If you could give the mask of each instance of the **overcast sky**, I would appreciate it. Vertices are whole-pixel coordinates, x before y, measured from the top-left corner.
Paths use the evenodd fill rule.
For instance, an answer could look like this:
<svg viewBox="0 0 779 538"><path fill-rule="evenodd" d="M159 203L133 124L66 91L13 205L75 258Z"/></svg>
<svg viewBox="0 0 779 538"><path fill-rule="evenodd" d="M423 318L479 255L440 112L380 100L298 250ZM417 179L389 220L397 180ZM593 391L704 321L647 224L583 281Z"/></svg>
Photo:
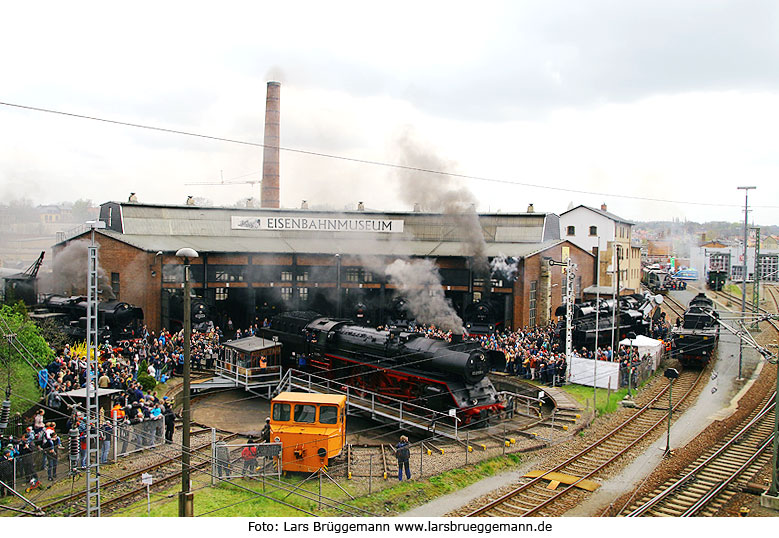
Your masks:
<svg viewBox="0 0 779 538"><path fill-rule="evenodd" d="M520 2L226 2L213 3L6 2L0 27L0 101L262 144L266 82L281 81L281 146L349 158L425 167L482 179L452 179L451 188L466 187L474 193L480 211L522 212L533 202L537 211L561 213L572 203L598 206L605 201L612 212L629 219L743 220L743 184L758 187L749 194L756 224L779 224L779 151L779 3L772 1L567 1L543 0ZM257 185L205 186L186 183L261 179L262 149L3 106L0 110L0 197L5 201L22 195L41 203L88 198L98 203L126 199L133 190L142 202L179 204L189 195L208 198L220 206L260 192ZM389 167L281 151L281 205L298 208L302 199L340 209L363 201L367 207L382 210L410 210L403 173ZM416 185L437 185L428 174L419 173Z"/></svg>

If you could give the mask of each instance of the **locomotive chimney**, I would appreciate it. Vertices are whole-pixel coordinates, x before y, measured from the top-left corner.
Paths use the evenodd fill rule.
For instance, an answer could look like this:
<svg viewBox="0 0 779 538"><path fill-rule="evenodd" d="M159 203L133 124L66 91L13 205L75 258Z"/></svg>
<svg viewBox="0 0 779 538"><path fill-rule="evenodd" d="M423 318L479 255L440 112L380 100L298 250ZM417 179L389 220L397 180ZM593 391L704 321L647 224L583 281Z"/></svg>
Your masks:
<svg viewBox="0 0 779 538"><path fill-rule="evenodd" d="M261 208L279 208L279 155L280 133L280 82L267 82L266 108L264 132L263 175L261 190Z"/></svg>

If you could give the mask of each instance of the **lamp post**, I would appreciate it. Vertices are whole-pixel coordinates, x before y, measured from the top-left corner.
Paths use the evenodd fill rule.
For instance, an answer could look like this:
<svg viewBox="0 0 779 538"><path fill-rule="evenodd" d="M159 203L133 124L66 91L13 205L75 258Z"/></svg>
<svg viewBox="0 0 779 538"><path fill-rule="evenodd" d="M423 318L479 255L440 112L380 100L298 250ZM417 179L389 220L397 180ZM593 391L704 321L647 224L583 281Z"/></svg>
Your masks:
<svg viewBox="0 0 779 538"><path fill-rule="evenodd" d="M672 387L673 381L679 377L679 374L677 370L672 368L665 369L664 375L669 381L669 395L668 414L667 437L667 445L664 453L664 457L670 457L671 453L670 446L670 434L672 411Z"/></svg>
<svg viewBox="0 0 779 538"><path fill-rule="evenodd" d="M193 494L190 490L190 382L191 328L190 284L189 279L190 263L189 259L198 257L198 252L191 248L180 248L175 255L184 259L184 291L183 314L184 345L183 384L182 411L182 487L179 497L179 517L193 517Z"/></svg>
<svg viewBox="0 0 779 538"><path fill-rule="evenodd" d="M337 284L336 288L337 298L337 317L340 318L342 317L342 309L341 286L341 258L340 254L336 253L335 255L337 268Z"/></svg>

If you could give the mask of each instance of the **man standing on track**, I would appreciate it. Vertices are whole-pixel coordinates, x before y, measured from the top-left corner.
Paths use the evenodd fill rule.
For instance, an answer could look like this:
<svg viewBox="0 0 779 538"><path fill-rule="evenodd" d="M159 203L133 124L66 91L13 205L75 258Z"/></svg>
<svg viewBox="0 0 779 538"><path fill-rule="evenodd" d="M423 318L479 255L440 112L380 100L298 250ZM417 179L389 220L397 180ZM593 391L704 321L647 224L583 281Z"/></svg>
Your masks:
<svg viewBox="0 0 779 538"><path fill-rule="evenodd" d="M405 436L401 436L400 441L397 445L395 455L398 462L398 477L399 481L403 481L403 473L404 467L407 480L411 479L409 460L410 458L410 452L408 438Z"/></svg>

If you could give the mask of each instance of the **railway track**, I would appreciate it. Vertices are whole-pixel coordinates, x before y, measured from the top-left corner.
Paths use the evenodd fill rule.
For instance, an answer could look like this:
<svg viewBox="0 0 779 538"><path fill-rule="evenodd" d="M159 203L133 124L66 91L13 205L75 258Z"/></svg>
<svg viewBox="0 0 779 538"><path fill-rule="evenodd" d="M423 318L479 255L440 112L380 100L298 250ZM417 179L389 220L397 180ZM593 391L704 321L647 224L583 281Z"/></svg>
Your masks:
<svg viewBox="0 0 779 538"><path fill-rule="evenodd" d="M736 494L740 484L750 480L771 458L770 450L773 438L775 391L742 422L741 426L701 456L684 470L681 478L670 480L647 496L630 506L626 517L653 516L687 517L692 516L714 516Z"/></svg>
<svg viewBox="0 0 779 538"><path fill-rule="evenodd" d="M137 487L138 479L144 473L155 473L155 487L171 482L180 477L181 473L180 465L181 453L126 474L119 477L101 481L101 510L111 509L117 505L146 494L145 486ZM72 516L79 517L85 515L85 508L78 506L86 494L85 489L40 506L46 516ZM204 468L210 468L210 458L211 438L209 434L208 441L192 447L191 451L196 454L207 453L206 462L193 465L193 470ZM239 437L239 434L230 434L222 438L227 441ZM210 429L197 431L193 435L210 433Z"/></svg>
<svg viewBox="0 0 779 538"><path fill-rule="evenodd" d="M668 408L659 407L667 395L669 385L662 385L661 389L651 395L649 401L615 429L561 463L518 486L508 493L488 502L467 514L469 516L507 516L514 517L537 516L554 516L562 514L580 499L577 486L586 487L593 484L590 479L595 478L645 440L652 439L663 430L667 420ZM700 382L705 376L705 370L683 372L674 383L674 392L680 395L673 405L674 412L679 412L687 406Z"/></svg>

